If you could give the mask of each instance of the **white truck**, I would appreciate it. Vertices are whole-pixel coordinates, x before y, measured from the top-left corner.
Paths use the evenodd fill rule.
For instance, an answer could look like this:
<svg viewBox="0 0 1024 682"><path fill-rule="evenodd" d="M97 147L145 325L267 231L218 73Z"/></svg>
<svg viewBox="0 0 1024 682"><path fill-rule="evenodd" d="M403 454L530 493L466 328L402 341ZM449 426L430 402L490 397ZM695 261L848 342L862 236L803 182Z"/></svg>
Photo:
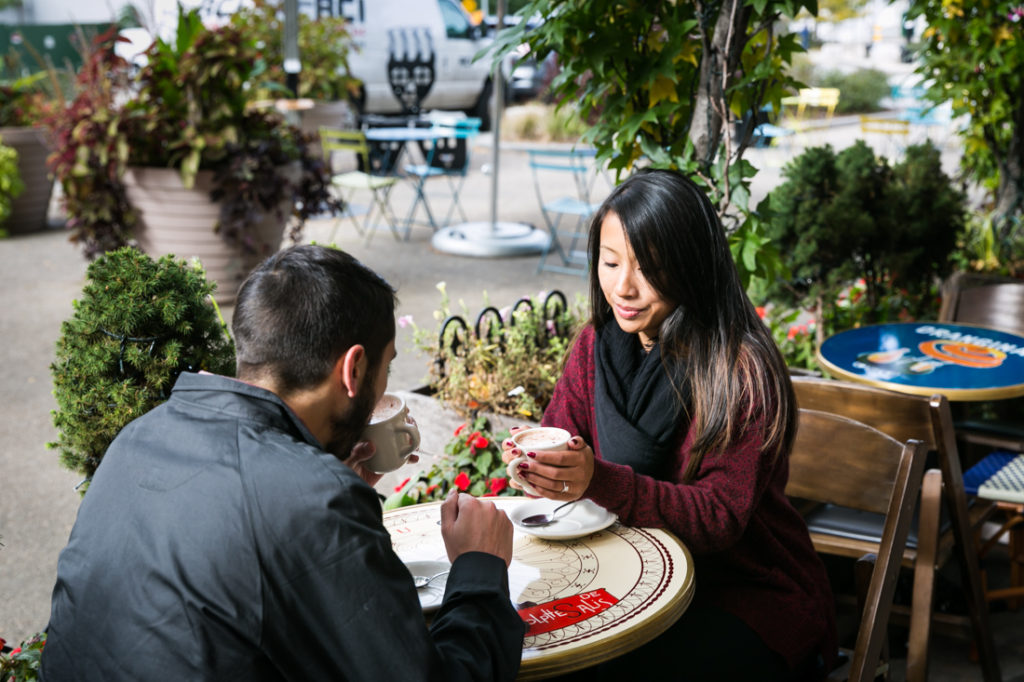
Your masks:
<svg viewBox="0 0 1024 682"><path fill-rule="evenodd" d="M491 59L474 60L475 55L493 40L481 27L474 26L458 0L297 0L298 10L310 17L345 16L350 22L350 31L355 47L349 54L350 73L363 83L356 105L363 114L412 114L434 109L462 111L482 119L484 129L489 128L491 113ZM245 4L247 0L180 0L185 7L198 7L205 20L213 22L223 21ZM159 33L166 38L172 35L177 16L177 0L151 0ZM149 44L143 38L138 44Z"/></svg>
<svg viewBox="0 0 1024 682"><path fill-rule="evenodd" d="M471 23L467 14L457 0L317 0L321 15L327 10L334 16L343 15L351 21L350 29L356 48L349 56L351 74L363 82L359 106L364 113L394 114L417 113L423 109L460 110L484 120L484 128L489 127L492 86L490 59L474 60L474 56L489 43L482 30ZM314 0L300 1L300 10L316 15Z"/></svg>

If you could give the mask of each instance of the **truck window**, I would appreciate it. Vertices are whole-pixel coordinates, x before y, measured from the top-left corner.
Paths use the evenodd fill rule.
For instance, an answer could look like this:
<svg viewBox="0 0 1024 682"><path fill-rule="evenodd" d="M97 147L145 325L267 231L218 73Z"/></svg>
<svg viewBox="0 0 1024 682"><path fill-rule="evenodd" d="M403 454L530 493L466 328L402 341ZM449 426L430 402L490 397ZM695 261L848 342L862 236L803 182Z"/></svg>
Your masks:
<svg viewBox="0 0 1024 682"><path fill-rule="evenodd" d="M439 0L440 7L446 28L447 37L452 38L460 38L467 39L471 37L471 25L466 17L459 8L450 0Z"/></svg>

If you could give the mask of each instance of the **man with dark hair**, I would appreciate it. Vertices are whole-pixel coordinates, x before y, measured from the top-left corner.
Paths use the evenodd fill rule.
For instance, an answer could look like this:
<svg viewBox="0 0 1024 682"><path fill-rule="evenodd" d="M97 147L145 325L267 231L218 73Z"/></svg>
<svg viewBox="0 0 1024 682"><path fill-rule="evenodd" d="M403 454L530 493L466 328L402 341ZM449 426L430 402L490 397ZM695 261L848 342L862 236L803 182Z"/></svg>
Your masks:
<svg viewBox="0 0 1024 682"><path fill-rule="evenodd" d="M233 321L239 380L208 374L181 374L168 401L127 426L110 446L85 496L67 547L61 554L41 675L48 680L169 680L513 679L518 670L525 627L509 601L507 568L512 552L512 523L492 504L455 493L441 507L441 530L452 566L443 603L428 631L410 575L392 549L373 484L380 478L362 466L374 448L358 439L386 385L388 366L395 355L394 289L343 251L302 245L280 252L263 263L246 281L239 294Z"/></svg>

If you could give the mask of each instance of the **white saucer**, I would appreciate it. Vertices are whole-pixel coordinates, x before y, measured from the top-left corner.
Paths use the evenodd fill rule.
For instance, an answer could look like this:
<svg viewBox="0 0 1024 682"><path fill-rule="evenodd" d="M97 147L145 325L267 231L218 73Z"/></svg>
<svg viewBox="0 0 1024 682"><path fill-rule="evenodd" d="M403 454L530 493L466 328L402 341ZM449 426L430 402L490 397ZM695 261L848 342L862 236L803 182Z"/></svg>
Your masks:
<svg viewBox="0 0 1024 682"><path fill-rule="evenodd" d="M437 610L440 606L444 597L447 575L443 575L436 578L425 587L417 589L418 596L424 613L429 613ZM404 563L411 575L429 577L450 569L452 564L442 561L413 561Z"/></svg>
<svg viewBox="0 0 1024 682"><path fill-rule="evenodd" d="M522 519L535 514L549 514L563 502L556 500L539 499L518 505L507 515L518 530L540 538L552 540L566 540L585 536L602 530L613 524L617 519L616 515L587 499L581 499L573 505L558 512L553 523L545 526L526 526L521 523Z"/></svg>

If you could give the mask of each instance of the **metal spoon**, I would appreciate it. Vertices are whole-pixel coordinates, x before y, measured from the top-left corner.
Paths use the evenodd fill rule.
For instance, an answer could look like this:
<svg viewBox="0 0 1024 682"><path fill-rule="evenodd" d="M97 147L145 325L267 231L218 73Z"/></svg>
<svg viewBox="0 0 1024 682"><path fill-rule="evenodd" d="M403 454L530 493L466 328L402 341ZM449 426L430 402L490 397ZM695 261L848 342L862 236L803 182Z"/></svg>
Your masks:
<svg viewBox="0 0 1024 682"><path fill-rule="evenodd" d="M450 572L450 569L441 572L429 577L421 576L413 576L414 584L417 589L420 589L425 587L435 579Z"/></svg>
<svg viewBox="0 0 1024 682"><path fill-rule="evenodd" d="M549 525L555 521L554 517L557 512L566 507L575 504L578 500L573 500L562 504L557 507L549 514L540 513L525 517L519 521L520 525L534 527Z"/></svg>

